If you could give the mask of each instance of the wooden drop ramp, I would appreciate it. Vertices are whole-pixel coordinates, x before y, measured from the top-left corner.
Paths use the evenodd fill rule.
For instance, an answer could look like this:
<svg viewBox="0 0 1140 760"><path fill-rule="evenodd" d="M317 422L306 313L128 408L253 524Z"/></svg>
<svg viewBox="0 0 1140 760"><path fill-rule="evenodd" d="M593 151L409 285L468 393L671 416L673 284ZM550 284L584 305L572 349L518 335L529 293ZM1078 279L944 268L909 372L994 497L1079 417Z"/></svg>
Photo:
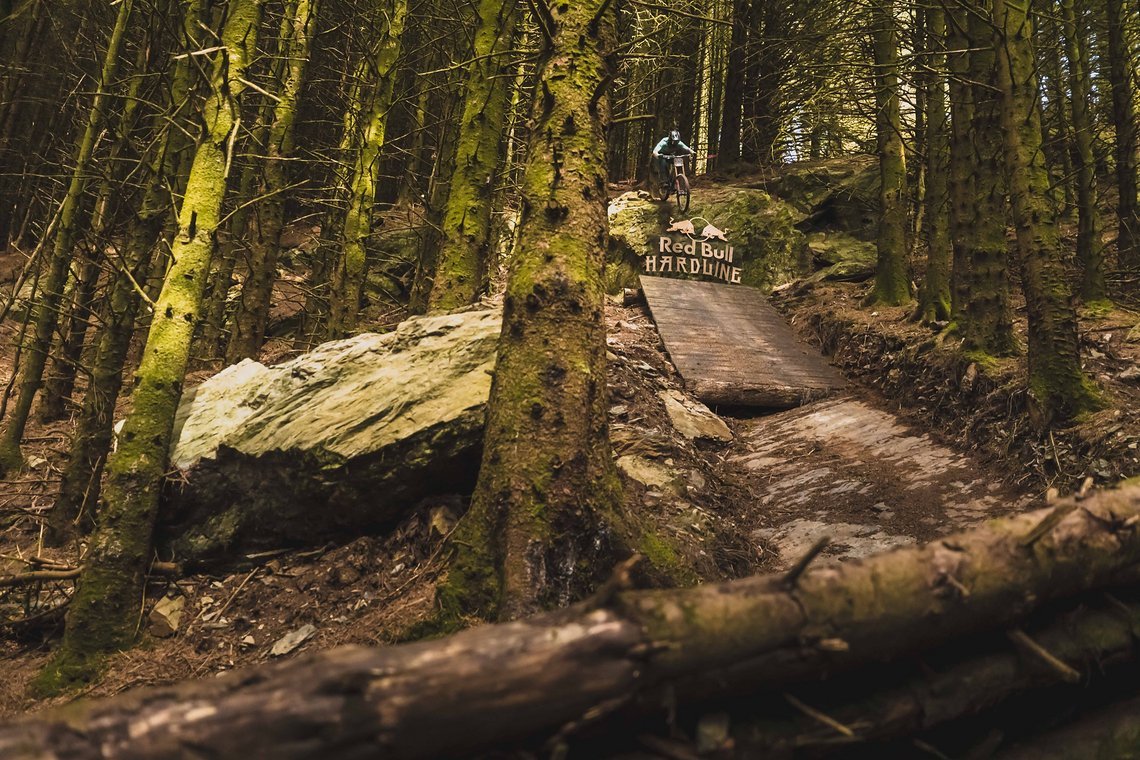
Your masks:
<svg viewBox="0 0 1140 760"><path fill-rule="evenodd" d="M760 290L744 286L644 276L640 279L650 312L666 348L687 389L708 405L788 408L819 399L844 386L842 378L817 352L803 345Z"/></svg>

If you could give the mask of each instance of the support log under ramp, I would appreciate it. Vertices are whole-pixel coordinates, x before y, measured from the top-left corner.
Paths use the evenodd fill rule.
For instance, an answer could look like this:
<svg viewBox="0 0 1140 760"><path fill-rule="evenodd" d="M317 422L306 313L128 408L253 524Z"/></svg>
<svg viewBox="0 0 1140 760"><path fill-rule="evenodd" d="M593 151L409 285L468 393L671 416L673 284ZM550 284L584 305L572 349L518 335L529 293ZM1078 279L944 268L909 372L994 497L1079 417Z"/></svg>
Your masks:
<svg viewBox="0 0 1140 760"><path fill-rule="evenodd" d="M682 590L610 591L572 608L520 622L485 626L437 640L380 649L344 648L208 680L144 690L46 712L0 727L0 758L204 758L415 758L469 756L488 749L537 748L552 741L572 744L583 727L623 729L631 717L664 712L662 705L694 704L735 694L780 693L796 684L933 650L986 632L1011 630L1046 605L1094 591L1134 585L1140 577L1140 486L994 522L974 531L865 560ZM1055 668L1059 681L1069 676L1064 668Z"/></svg>

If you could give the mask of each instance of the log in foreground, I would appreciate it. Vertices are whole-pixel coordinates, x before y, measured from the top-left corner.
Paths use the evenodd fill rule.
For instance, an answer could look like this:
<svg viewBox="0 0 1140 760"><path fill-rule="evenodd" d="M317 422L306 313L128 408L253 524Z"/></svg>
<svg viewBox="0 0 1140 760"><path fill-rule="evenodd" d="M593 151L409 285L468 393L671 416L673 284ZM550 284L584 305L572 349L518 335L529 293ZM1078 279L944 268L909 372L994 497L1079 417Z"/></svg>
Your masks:
<svg viewBox="0 0 1140 760"><path fill-rule="evenodd" d="M236 672L224 678L145 690L50 712L0 728L0 756L7 758L276 757L440 757L569 735L577 725L660 704L666 689L680 700L773 688L809 677L927 650L978 632L1005 629L1048 601L1135 581L1140 560L1140 488L1130 488L991 523L986 527L920 547L790 576L769 576L692 589L620 593L527 621L478 628L443 639L383 649L339 649L279 665Z"/></svg>

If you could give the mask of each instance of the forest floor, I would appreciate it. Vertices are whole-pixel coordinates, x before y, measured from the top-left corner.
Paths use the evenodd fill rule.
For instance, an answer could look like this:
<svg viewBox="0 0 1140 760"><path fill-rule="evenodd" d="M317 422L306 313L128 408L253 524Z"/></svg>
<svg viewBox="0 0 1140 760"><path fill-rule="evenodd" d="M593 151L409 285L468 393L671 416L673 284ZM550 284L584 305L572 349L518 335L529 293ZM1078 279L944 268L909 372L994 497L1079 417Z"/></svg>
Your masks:
<svg viewBox="0 0 1140 760"><path fill-rule="evenodd" d="M607 309L612 441L625 475L627 509L656 537L657 564L675 564L674 583L713 581L788 567L824 534L833 540L824 555L832 561L851 561L892 547L924 542L1001 514L1035 507L1050 490L1073 491L1091 476L1095 485L1108 485L1140 472L1140 314L1122 309L1082 316L1081 339L1087 368L1104 390L1108 407L1042 439L1024 388L1024 359L988 360L963 355L954 341L910 320L908 310L860 307L867 284L794 284L778 291L773 299L805 342L820 347L851 382L847 391L800 408L771 414L718 409L733 433L732 441L690 440L671 421L661 395L684 391L646 310L610 303ZM158 634L150 609L160 599L182 600L182 619L174 636L148 635L140 648L112 657L105 677L86 693L103 696L138 686L203 676L340 644L383 644L397 641L432 612L435 586L445 569L444 541L463 505L460 496L427 500L388 535L358 537L343 544L250 556L228 571L153 581L140 611L140 626ZM20 476L0 483L0 577L26 571L32 556L78 566L83 547L43 548L40 522L52 503L71 436L71 421L32 424L25 450L28 467ZM8 675L0 685L0 716L51 705L28 698L24 687L46 660L72 583L68 581L34 587L0 587L0 657ZM262 361L275 362L292 355L285 341L269 345ZM0 383L9 380L13 356L0 352ZM6 321L0 345L13 345L15 319ZM1024 313L1019 307L1016 325L1024 336ZM205 368L192 375L198 382L212 373Z"/></svg>
<svg viewBox="0 0 1140 760"><path fill-rule="evenodd" d="M795 562L823 534L834 539L824 554L836 562L930 539L1004 512L1028 508L1033 499L980 457L955 450L925 430L900 418L878 392L855 385L844 394L776 414L723 416L735 435L731 442L687 439L672 423L659 394L683 390L645 309L608 305L612 438L626 478L627 508L677 555L677 582L711 581L778 569ZM132 687L220 673L233 668L343 644L393 643L432 612L435 584L447 566L441 549L462 501L442 498L426 501L389 535L362 537L343 545L251 557L235 571L152 581L139 624L154 631L149 609L160 598L182 599L182 620L176 636L147 636L145 645L112 658L105 677L86 693L106 696ZM5 575L26 569L18 557L42 556L73 564L80 549L50 550L40 546L39 518L51 502L57 472L66 455L67 423L54 423L50 430L37 428L29 455L45 460L9 486L1 551ZM47 705L28 698L24 686L44 663L60 624L57 613L38 625L0 627L0 653L9 674L0 687L0 714L9 715ZM5 618L16 619L62 602L70 586L67 582L35 590L11 589L0 601Z"/></svg>

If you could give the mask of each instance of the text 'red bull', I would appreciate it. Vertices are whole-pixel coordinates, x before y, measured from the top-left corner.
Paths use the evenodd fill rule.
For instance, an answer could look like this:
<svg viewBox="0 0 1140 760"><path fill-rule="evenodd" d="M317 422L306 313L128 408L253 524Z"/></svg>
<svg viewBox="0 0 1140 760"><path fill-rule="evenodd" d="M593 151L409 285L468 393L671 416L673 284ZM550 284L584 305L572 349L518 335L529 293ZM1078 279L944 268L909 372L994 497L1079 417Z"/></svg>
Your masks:
<svg viewBox="0 0 1140 760"><path fill-rule="evenodd" d="M700 241L676 242L662 235L659 239L659 255L649 255L644 258L644 271L648 274L673 273L681 273L713 277L732 284L740 284L742 272L739 267L734 266L734 251L731 245L715 246L708 242Z"/></svg>

